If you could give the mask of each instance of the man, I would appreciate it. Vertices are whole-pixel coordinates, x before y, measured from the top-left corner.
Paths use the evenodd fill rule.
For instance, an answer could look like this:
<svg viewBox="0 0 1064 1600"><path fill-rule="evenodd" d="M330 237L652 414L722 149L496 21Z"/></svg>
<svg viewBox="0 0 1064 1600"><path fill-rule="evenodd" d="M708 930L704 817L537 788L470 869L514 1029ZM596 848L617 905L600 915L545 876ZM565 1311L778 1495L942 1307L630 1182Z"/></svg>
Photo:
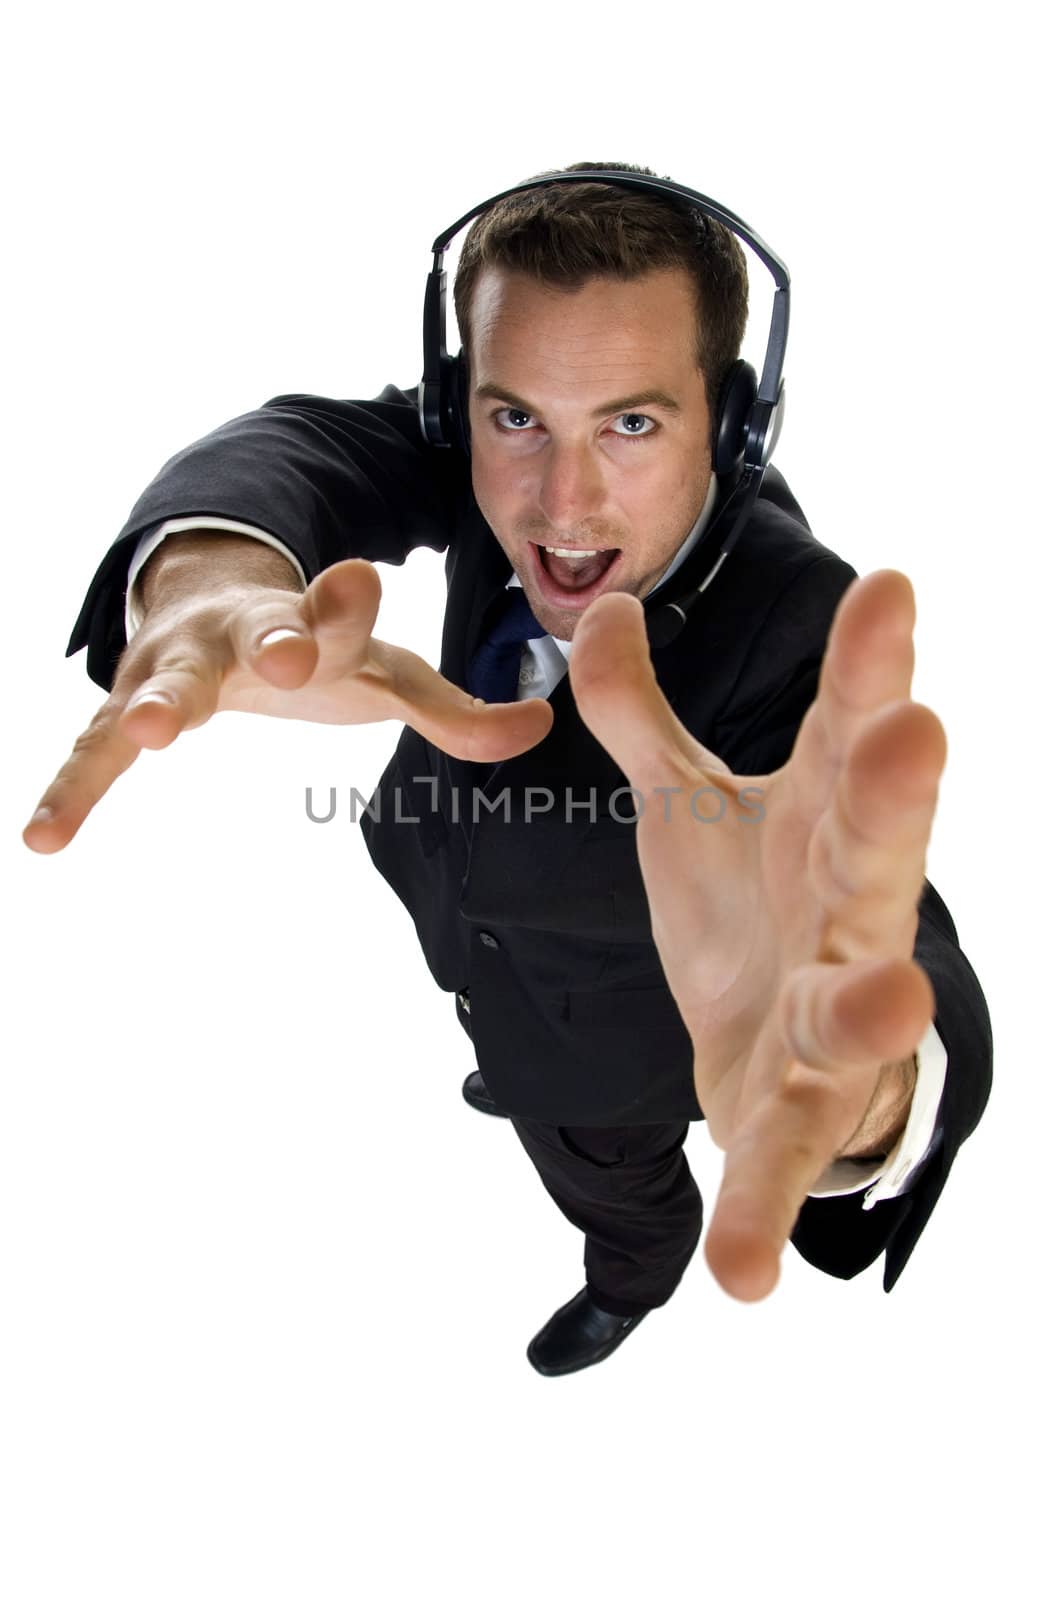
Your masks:
<svg viewBox="0 0 1064 1600"><path fill-rule="evenodd" d="M991 1037L985 1003L944 904L922 875L946 741L937 717L911 702L913 592L900 572L862 578L814 539L780 474L769 471L752 523L678 639L650 653L642 611L713 547L717 411L746 324L746 273L736 240L678 205L604 184L530 188L477 220L464 245L454 296L468 364L469 459L425 445L412 392L388 388L372 403L283 395L174 456L139 501L92 583L68 649L89 645L89 673L111 692L25 832L32 848L58 850L142 747L161 748L223 707L344 724L398 718L407 725L363 825L373 859L411 912L433 978L454 995L478 1057L464 1094L478 1109L508 1117L556 1204L585 1235L586 1284L533 1338L528 1357L553 1376L600 1361L673 1292L702 1234L702 1204L681 1149L691 1120L704 1117L727 1162L704 1253L722 1286L744 1300L771 1292L786 1239L823 1270L850 1277L886 1250L885 1288L894 1284L990 1091ZM371 636L380 593L373 560L400 561L419 544L448 552L441 670Z"/></svg>

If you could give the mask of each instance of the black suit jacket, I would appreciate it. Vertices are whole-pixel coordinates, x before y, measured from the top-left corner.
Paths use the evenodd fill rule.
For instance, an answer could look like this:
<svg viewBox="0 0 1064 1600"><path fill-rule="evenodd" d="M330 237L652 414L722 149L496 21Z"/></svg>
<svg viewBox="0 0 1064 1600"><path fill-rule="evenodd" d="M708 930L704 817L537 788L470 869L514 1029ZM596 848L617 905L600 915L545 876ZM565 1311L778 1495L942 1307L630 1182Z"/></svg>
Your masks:
<svg viewBox="0 0 1064 1600"><path fill-rule="evenodd" d="M581 722L565 676L551 695L554 727L537 747L496 767L456 761L405 728L362 824L372 859L410 911L432 976L445 991L468 991L477 1064L502 1110L559 1124L620 1125L702 1117L693 1089L691 1044L664 978L653 940L634 839L634 802L624 776ZM447 595L440 654L441 673L465 686L471 655L511 568L473 499L468 460L423 443L414 390L387 387L374 402L286 394L224 425L170 459L138 501L94 576L66 653L87 645L90 676L108 689L124 644L124 593L129 560L140 533L169 517L201 514L232 518L270 531L298 556L309 578L350 555L399 564L417 546L446 552ZM679 639L653 653L658 681L683 724L739 773L771 772L784 763L815 691L830 621L855 570L815 539L780 473L770 468L753 519ZM885 1288L891 1289L934 1205L959 1147L980 1118L991 1084L992 1033L984 998L941 897L925 882L915 954L935 986L936 1019L950 1063L931 1150L910 1192L862 1210L862 1195L807 1200L791 1238L804 1257L835 1276L852 1277L886 1248Z"/></svg>

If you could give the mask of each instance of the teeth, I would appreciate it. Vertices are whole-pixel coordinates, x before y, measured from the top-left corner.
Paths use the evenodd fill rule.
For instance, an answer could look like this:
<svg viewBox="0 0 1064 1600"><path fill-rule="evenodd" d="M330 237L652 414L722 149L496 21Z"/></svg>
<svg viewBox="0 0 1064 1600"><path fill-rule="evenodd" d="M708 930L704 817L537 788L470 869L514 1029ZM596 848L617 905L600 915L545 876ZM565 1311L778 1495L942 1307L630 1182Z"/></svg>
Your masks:
<svg viewBox="0 0 1064 1600"><path fill-rule="evenodd" d="M542 547L549 553L554 554L563 558L572 560L583 559L593 556L599 553L597 550L582 550L563 549L551 547Z"/></svg>

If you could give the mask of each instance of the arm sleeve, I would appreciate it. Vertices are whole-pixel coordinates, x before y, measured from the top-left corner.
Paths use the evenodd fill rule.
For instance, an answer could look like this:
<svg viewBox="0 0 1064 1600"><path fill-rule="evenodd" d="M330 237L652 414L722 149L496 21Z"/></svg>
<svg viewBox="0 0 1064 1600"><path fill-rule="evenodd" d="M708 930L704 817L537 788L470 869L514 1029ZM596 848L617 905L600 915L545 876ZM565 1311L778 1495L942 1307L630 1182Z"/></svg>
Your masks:
<svg viewBox="0 0 1064 1600"><path fill-rule="evenodd" d="M421 434L415 390L386 387L374 401L339 400L307 395L282 395L226 423L170 458L137 501L93 577L67 647L68 656L87 645L89 675L108 691L125 641L125 598L130 560L143 533L172 519L215 518L250 525L272 536L299 562L308 582L327 566L353 556L399 564L418 546L444 551L452 539L458 509L470 492L469 463L459 452L427 445Z"/></svg>
<svg viewBox="0 0 1064 1600"><path fill-rule="evenodd" d="M986 1001L977 978L960 945L953 919L933 884L924 880L914 958L927 971L935 993L935 1028L949 1061L928 1149L907 1190L867 1208L859 1193L828 1199L807 1199L792 1235L792 1242L806 1260L834 1276L850 1279L885 1251L883 1289L892 1290L937 1202L960 1146L980 1121L992 1084L992 1029Z"/></svg>
<svg viewBox="0 0 1064 1600"><path fill-rule="evenodd" d="M810 1195L801 1210L790 1240L804 1258L819 1269L839 1278L852 1278L885 1252L883 1287L888 1293L894 1286L938 1200L960 1146L976 1127L986 1106L992 1083L992 1032L987 1003L976 975L961 946L953 919L935 887L926 878L919 903L914 958L929 975L935 995L934 1032L947 1062L930 1132L919 1159L902 1178L903 1189L864 1190L832 1195ZM714 731L714 748L735 772L754 773L776 771L790 756L802 719L815 698L821 662L836 605L857 573L829 552L807 565L774 603L747 650L733 696Z"/></svg>

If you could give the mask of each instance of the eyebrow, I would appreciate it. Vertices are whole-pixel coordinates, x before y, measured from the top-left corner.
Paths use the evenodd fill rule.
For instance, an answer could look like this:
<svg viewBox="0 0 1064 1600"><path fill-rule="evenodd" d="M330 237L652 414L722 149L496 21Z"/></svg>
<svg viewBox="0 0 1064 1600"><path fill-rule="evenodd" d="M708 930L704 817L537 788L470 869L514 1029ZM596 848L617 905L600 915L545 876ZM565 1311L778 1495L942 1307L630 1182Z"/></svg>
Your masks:
<svg viewBox="0 0 1064 1600"><path fill-rule="evenodd" d="M682 408L677 400L664 390L654 388L642 390L616 399L596 408L591 414L596 418L605 417L618 412L634 411L641 406L653 406L671 413L680 413ZM537 408L509 390L488 382L481 382L475 388L475 398L480 399L488 398L500 400L512 407L533 415L537 415Z"/></svg>

